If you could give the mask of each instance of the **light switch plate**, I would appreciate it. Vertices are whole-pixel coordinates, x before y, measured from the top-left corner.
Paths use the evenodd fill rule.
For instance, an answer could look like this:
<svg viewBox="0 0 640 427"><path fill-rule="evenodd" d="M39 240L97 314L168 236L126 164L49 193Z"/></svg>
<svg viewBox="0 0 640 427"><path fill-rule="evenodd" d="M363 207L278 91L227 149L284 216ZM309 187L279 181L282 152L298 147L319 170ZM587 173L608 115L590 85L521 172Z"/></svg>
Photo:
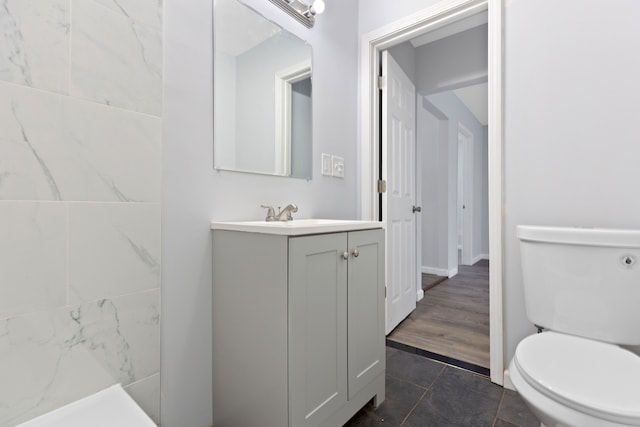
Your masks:
<svg viewBox="0 0 640 427"><path fill-rule="evenodd" d="M325 176L331 176L332 174L332 162L331 155L323 153L322 156L321 170L321 174Z"/></svg>
<svg viewBox="0 0 640 427"><path fill-rule="evenodd" d="M340 178L344 178L344 159L340 157L334 156L331 157L332 165L332 176Z"/></svg>

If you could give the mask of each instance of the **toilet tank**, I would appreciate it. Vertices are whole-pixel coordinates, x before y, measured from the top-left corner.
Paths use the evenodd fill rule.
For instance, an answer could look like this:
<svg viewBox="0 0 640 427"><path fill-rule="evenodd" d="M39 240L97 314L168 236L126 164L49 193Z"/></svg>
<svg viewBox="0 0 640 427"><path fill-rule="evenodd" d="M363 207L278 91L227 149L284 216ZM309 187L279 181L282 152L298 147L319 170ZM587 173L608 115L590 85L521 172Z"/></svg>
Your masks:
<svg viewBox="0 0 640 427"><path fill-rule="evenodd" d="M617 344L640 345L640 230L529 226L517 226L517 233L520 243L526 310L528 318L535 324L552 330Z"/></svg>

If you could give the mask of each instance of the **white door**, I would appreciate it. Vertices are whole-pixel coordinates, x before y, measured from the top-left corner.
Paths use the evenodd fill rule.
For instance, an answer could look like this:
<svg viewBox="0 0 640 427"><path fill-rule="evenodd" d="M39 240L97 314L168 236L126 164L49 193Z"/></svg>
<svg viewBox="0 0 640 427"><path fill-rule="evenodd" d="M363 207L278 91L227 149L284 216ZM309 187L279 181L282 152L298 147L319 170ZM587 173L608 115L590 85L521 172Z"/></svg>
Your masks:
<svg viewBox="0 0 640 427"><path fill-rule="evenodd" d="M385 50L382 54L382 70L384 83L382 93L382 176L387 182L387 190L382 196L382 219L386 224L387 238L386 242L387 279L386 316L386 333L389 333L416 308L416 280L417 276L416 249L416 214L412 211L415 204L415 171L416 157L415 122L416 100L415 87L393 58Z"/></svg>

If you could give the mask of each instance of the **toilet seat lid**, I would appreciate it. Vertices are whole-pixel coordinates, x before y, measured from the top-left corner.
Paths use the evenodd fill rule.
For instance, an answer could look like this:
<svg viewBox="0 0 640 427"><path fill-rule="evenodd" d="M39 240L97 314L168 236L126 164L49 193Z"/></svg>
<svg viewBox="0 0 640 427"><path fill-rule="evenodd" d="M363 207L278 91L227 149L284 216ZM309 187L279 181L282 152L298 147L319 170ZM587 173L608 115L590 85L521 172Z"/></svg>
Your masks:
<svg viewBox="0 0 640 427"><path fill-rule="evenodd" d="M538 391L572 408L590 415L615 422L636 425L640 422L640 357L629 351L615 345L550 331L530 336L521 341L516 350L514 361L519 371L527 382Z"/></svg>

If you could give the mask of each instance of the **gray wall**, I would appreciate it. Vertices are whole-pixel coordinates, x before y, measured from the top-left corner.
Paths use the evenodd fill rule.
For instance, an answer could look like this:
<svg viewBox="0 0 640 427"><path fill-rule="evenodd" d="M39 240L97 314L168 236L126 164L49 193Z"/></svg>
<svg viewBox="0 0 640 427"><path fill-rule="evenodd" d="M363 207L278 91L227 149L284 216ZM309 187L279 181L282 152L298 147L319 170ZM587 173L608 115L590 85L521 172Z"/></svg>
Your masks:
<svg viewBox="0 0 640 427"><path fill-rule="evenodd" d="M485 24L415 48L409 41L389 48L390 53L415 85L417 92L424 95L451 90L487 81L488 48L487 33L488 26Z"/></svg>
<svg viewBox="0 0 640 427"><path fill-rule="evenodd" d="M275 115L274 110L275 100L274 81L276 73L281 70L303 62L309 58L309 46L287 33L280 32L246 52L236 57L236 130L236 167L240 170L246 170L267 173L274 173L275 155Z"/></svg>
<svg viewBox="0 0 640 427"><path fill-rule="evenodd" d="M426 121L422 128L419 124L417 136L419 143L429 148L423 148L422 207L428 207L427 212L435 211L423 216L423 243L428 249L423 246L422 266L428 269L445 269L451 272L458 267L457 244L457 186L458 176L457 151L458 125L461 124L473 134L473 190L473 196L465 202L472 208L473 236L472 259L488 255L488 223L487 148L486 129L457 97L452 91L427 96L428 103L422 103L418 116ZM435 176L427 175L429 167L435 167L439 169ZM420 113L425 104L439 119L424 111ZM434 241L438 242L437 250L433 248ZM446 239L441 235L446 229Z"/></svg>
<svg viewBox="0 0 640 427"><path fill-rule="evenodd" d="M638 114L637 100L640 90L640 28L637 24L640 3L633 0L614 0L606 4L595 0L515 0L507 3L505 10L505 103L504 107L505 137L504 296L505 362L510 360L519 340L534 331L525 315L518 244L515 234L516 224L588 225L623 228L640 228L640 204L632 188L640 179L640 169L636 164L640 154L636 133L630 125L635 122ZM384 0L360 0L360 35L435 4L435 0L400 0L390 3Z"/></svg>
<svg viewBox="0 0 640 427"><path fill-rule="evenodd" d="M448 256L449 235L448 222L450 216L448 198L449 191L448 172L450 166L449 155L449 127L448 118L430 102L426 101L423 97L419 97L417 113L417 139L421 148L421 200L422 212L420 216L422 223L422 258L420 262L422 272L447 276L449 271Z"/></svg>
<svg viewBox="0 0 640 427"><path fill-rule="evenodd" d="M389 52L414 85L416 87L418 81L416 63L416 50L410 42L405 42L387 49Z"/></svg>
<svg viewBox="0 0 640 427"><path fill-rule="evenodd" d="M488 58L487 25L485 24L416 48L417 57L415 66L419 72L417 76L417 92L424 94L429 94L458 88L475 84L487 82L487 62Z"/></svg>
<svg viewBox="0 0 640 427"><path fill-rule="evenodd" d="M292 110L291 139L296 142L291 144L291 176L305 179L311 177L313 160L312 149L313 128L312 117L313 112L312 103L312 80L310 77L292 84L292 92L291 96Z"/></svg>
<svg viewBox="0 0 640 427"><path fill-rule="evenodd" d="M312 30L308 30L268 2L258 0L245 2L267 17L313 45L313 101L314 171L312 181L224 171L218 172L213 170L212 53L212 2L208 0L165 0L163 4L165 17L164 41L163 180L162 215L163 251L162 286L162 423L164 427L207 426L212 421L211 345L211 281L212 273L210 220L261 219L266 214L259 206L262 202L280 206L293 201L300 207L297 218L314 217L355 219L357 207L356 131L357 115L357 1L331 2ZM345 179L321 177L319 165L323 151L345 158Z"/></svg>

